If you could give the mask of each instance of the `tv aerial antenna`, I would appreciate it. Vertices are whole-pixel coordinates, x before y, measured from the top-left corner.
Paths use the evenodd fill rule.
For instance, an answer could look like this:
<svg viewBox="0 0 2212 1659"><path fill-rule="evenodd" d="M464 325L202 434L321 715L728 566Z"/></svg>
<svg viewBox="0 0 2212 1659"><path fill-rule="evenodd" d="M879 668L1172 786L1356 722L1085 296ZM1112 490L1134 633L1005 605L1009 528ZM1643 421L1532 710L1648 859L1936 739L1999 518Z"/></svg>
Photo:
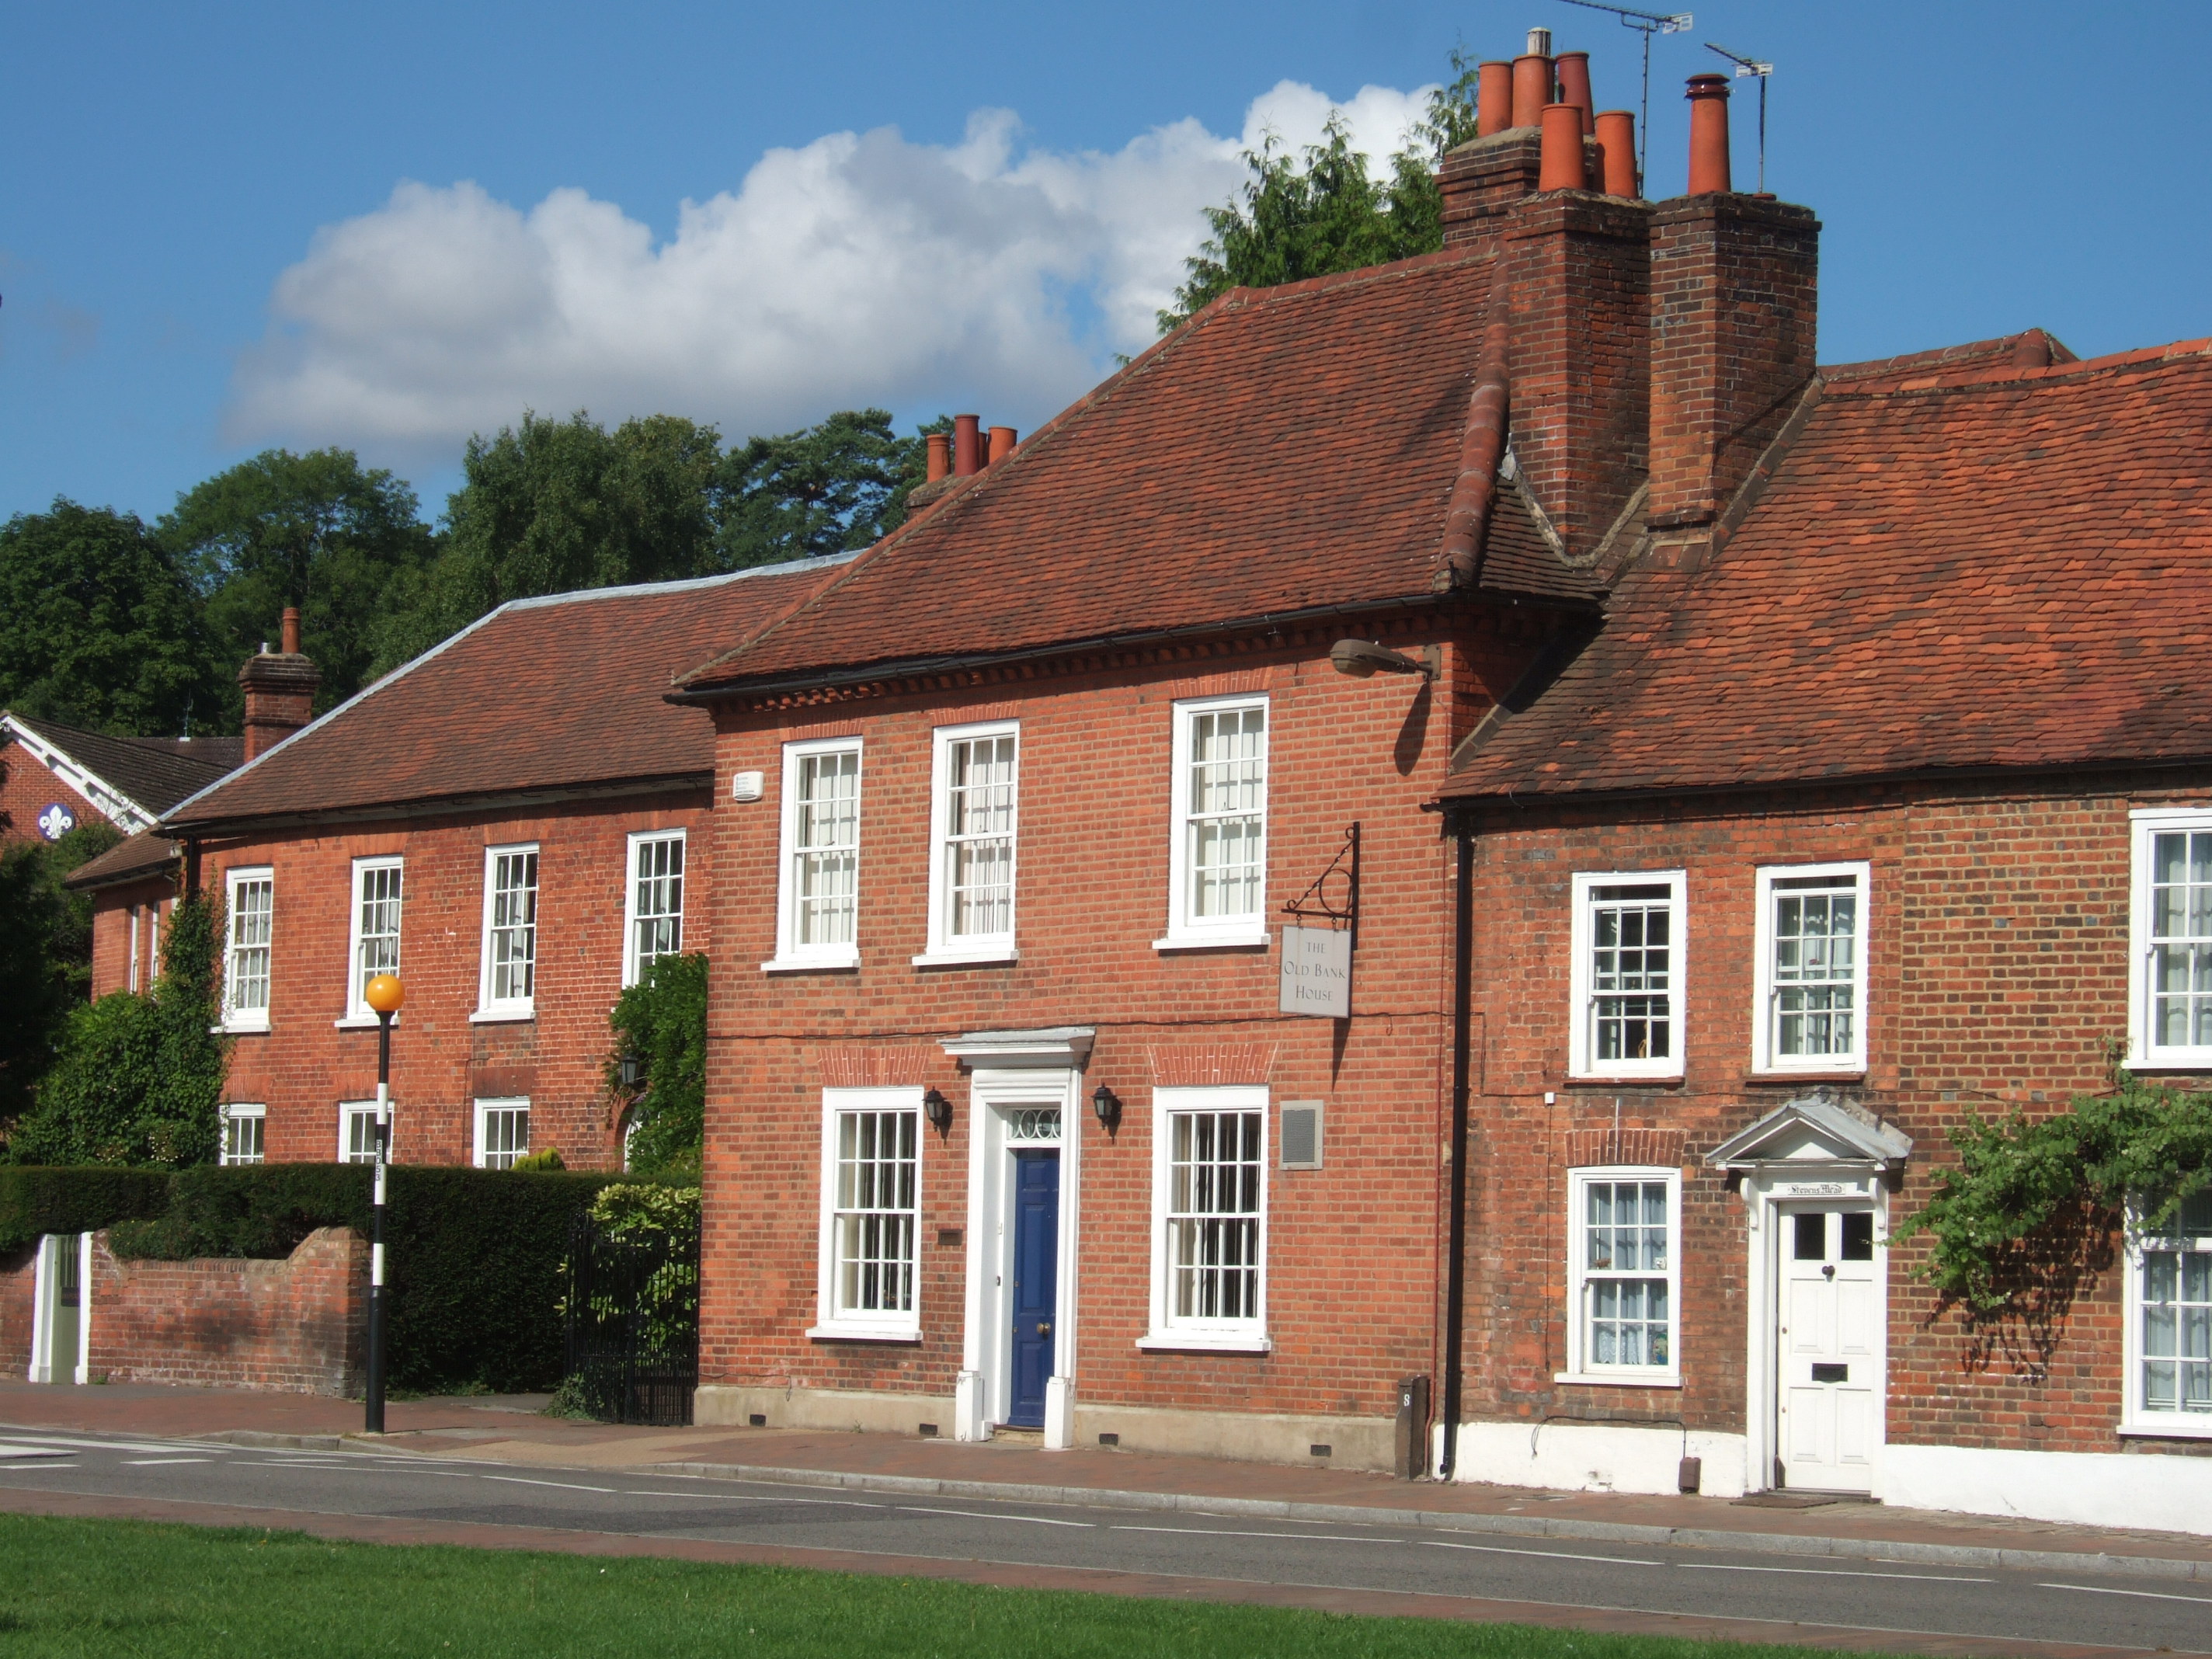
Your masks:
<svg viewBox="0 0 2212 1659"><path fill-rule="evenodd" d="M1639 112L1638 170L1639 182L1644 175L1649 131L1649 88L1650 40L1654 33L1676 33L1687 32L1694 22L1691 12L1661 15L1590 0L1564 0L1567 3L1613 14L1621 24L1641 33L1643 59L1641 108Z"/></svg>
<svg viewBox="0 0 2212 1659"><path fill-rule="evenodd" d="M1736 65L1734 73L1737 78L1756 77L1759 91L1759 190L1763 194L1765 189L1765 169L1767 85L1774 67L1772 64L1741 56L1713 42L1705 42L1706 47Z"/></svg>

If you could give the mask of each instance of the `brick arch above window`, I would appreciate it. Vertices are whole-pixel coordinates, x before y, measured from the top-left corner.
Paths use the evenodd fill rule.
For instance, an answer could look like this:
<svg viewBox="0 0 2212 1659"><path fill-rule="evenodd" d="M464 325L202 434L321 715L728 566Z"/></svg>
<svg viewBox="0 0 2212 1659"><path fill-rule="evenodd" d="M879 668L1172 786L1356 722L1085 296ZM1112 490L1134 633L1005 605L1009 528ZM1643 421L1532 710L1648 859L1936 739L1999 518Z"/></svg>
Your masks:
<svg viewBox="0 0 2212 1659"><path fill-rule="evenodd" d="M1147 1048L1154 1087L1263 1086L1269 1082L1279 1045L1270 1043L1218 1043L1181 1046L1155 1045Z"/></svg>
<svg viewBox="0 0 2212 1659"><path fill-rule="evenodd" d="M936 1050L922 1047L827 1047L812 1049L809 1054L823 1087L913 1087L924 1084L933 1059L942 1059Z"/></svg>
<svg viewBox="0 0 2212 1659"><path fill-rule="evenodd" d="M1632 1165L1656 1168L1675 1168L1682 1165L1686 1133L1680 1129L1615 1127L1608 1127L1568 1131L1566 1166L1572 1168Z"/></svg>

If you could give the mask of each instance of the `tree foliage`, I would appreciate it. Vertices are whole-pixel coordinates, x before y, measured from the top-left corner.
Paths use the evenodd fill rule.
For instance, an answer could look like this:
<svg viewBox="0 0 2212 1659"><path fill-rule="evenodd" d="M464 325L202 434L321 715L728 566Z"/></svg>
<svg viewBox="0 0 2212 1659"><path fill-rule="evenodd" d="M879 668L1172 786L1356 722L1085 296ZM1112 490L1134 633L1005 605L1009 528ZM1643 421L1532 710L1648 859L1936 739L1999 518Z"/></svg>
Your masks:
<svg viewBox="0 0 2212 1659"><path fill-rule="evenodd" d="M71 1011L55 1064L37 1086L35 1106L16 1124L8 1151L15 1163L181 1166L211 1162L217 1150L218 1112L228 1058L228 1041L218 1033L220 908L204 892L180 901L171 915L161 949L162 972L146 993L118 992Z"/></svg>
<svg viewBox="0 0 2212 1659"><path fill-rule="evenodd" d="M631 1129L627 1146L629 1170L655 1182L696 1185L701 1177L703 1137L708 959L702 953L656 958L638 983L623 989L610 1018L615 1041L604 1073L611 1097L627 1103ZM633 1089L621 1082L621 1061L628 1054L643 1060L643 1082Z"/></svg>
<svg viewBox="0 0 2212 1659"><path fill-rule="evenodd" d="M1922 1273L1945 1297L1985 1320L2018 1312L2035 1316L2037 1305L2048 1300L2052 1274L2068 1271L2085 1246L2095 1249L2132 1209L2148 1231L2171 1220L2184 1199L2212 1187L2212 1093L2183 1092L2136 1079L2115 1064L2111 1092L2075 1097L2068 1109L2032 1121L2018 1109L2001 1120L1973 1115L1951 1135L1960 1162L1936 1173L1933 1195L1897 1231L1899 1240L1925 1233L1934 1246Z"/></svg>
<svg viewBox="0 0 2212 1659"><path fill-rule="evenodd" d="M427 563L434 544L410 488L386 470L364 469L351 451L327 447L301 455L275 448L240 464L185 492L156 529L204 598L207 628L229 662L240 663L276 635L283 607L300 606L307 648L323 674L315 704L319 713L352 696L365 683L374 657L374 632L392 584Z"/></svg>
<svg viewBox="0 0 2212 1659"><path fill-rule="evenodd" d="M1422 119L1407 132L1385 179L1370 178L1365 155L1352 148L1340 111L1331 111L1321 141L1293 158L1271 133L1244 156L1249 175L1235 199L1206 211L1210 234L1199 252L1186 262L1187 281L1176 293L1174 307L1158 313L1160 332L1169 332L1214 299L1237 287L1267 288L1437 251L1442 245L1442 200L1434 170L1446 151L1475 135L1474 94L1480 70L1475 62L1456 49L1451 55L1453 78L1431 94Z"/></svg>
<svg viewBox="0 0 2212 1659"><path fill-rule="evenodd" d="M0 527L0 708L117 735L176 735L197 716L203 730L219 723L234 671L206 628L198 596L176 558L136 516L57 499L46 514L17 515Z"/></svg>
<svg viewBox="0 0 2212 1659"><path fill-rule="evenodd" d="M717 544L723 568L731 569L806 556L820 556L867 546L904 520L907 493L923 477L926 463L924 432L950 425L943 418L906 439L896 436L889 411L872 409L835 413L815 427L778 436L753 438L728 453L722 471Z"/></svg>

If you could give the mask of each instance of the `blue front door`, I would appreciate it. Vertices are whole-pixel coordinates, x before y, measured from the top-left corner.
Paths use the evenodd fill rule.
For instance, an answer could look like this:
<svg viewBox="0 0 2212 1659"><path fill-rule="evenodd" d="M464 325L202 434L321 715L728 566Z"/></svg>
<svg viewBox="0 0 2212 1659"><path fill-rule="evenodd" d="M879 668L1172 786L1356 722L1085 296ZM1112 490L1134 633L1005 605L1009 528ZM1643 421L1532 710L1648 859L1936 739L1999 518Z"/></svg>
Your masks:
<svg viewBox="0 0 2212 1659"><path fill-rule="evenodd" d="M1015 1152L1013 1187L1014 1238L1012 1309L1012 1390L1007 1420L1009 1426L1038 1428L1043 1425L1047 1383L1054 1370L1054 1328L1056 1305L1060 1157L1056 1151Z"/></svg>

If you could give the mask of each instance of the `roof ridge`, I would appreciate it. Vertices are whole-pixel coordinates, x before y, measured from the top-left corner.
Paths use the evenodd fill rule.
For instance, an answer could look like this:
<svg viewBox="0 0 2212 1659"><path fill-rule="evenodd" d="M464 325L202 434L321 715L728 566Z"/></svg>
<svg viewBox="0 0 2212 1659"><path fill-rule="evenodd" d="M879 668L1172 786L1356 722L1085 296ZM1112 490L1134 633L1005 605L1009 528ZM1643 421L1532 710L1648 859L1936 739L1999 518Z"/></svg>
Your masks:
<svg viewBox="0 0 2212 1659"><path fill-rule="evenodd" d="M1497 257L1495 249L1480 244L1470 244L1288 282L1262 286L1239 286L1226 291L1219 299L1235 299L1241 304L1267 303L1372 282L1399 279L1440 264L1461 262L1477 263Z"/></svg>
<svg viewBox="0 0 2212 1659"><path fill-rule="evenodd" d="M1881 371L1871 370L1847 378L1841 385L1830 379L1829 392L1835 396L1869 398L1905 392L1946 392L1981 388L2000 384L2031 384L2080 378L2130 368L2182 363L2192 359L2212 358L2212 336L2033 368L2002 363L1962 363L1952 368L1931 362L1924 374L1916 375L1909 369L1892 372L1903 378L1890 378ZM1880 378L1884 383L1870 386L1855 382ZM1834 371L1821 369L1824 379Z"/></svg>

